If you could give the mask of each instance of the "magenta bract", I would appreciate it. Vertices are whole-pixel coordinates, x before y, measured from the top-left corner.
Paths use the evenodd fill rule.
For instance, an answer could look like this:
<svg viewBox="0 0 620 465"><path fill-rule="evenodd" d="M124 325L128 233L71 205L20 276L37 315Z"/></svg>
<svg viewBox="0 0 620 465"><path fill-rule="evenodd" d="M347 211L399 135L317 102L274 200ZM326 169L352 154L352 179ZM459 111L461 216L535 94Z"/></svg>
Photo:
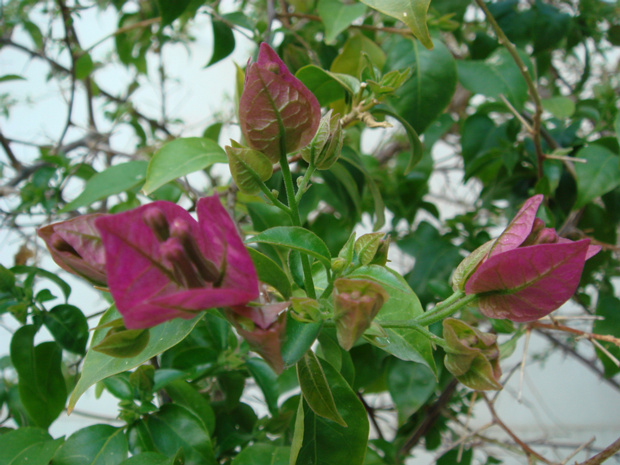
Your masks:
<svg viewBox="0 0 620 465"><path fill-rule="evenodd" d="M232 220L221 204L218 197L214 196L200 199L197 205L198 222L182 208L171 202L159 201L129 211L100 218L96 221L105 249L108 286L127 328L134 329L151 327L176 317L191 319L200 311L211 308L243 305L257 298L259 293L256 271Z"/></svg>
<svg viewBox="0 0 620 465"><path fill-rule="evenodd" d="M100 235L95 226L95 220L104 214L91 214L81 216L65 221L46 226L37 230L37 234L44 240L54 261L63 269L86 279L97 286L106 286L105 254Z"/></svg>
<svg viewBox="0 0 620 465"><path fill-rule="evenodd" d="M321 117L319 104L315 96L298 79L293 76L273 49L263 42L260 48L257 62L250 64L247 69L244 88L239 105L239 119L241 130L249 146L264 153L272 163L278 163L281 153L281 137L285 137L285 148L287 153L293 152L308 144L316 133Z"/></svg>
<svg viewBox="0 0 620 465"><path fill-rule="evenodd" d="M543 199L541 194L527 200L515 217L502 234L491 246L482 246L489 250L474 266L476 267L467 280L464 287L466 294L479 294L478 304L482 313L491 318L503 318L518 322L533 321L547 315L558 308L572 296L577 289L585 261L601 249L597 246L591 246L589 238L574 242L558 237L554 230L545 228L541 221L535 218L536 212Z"/></svg>

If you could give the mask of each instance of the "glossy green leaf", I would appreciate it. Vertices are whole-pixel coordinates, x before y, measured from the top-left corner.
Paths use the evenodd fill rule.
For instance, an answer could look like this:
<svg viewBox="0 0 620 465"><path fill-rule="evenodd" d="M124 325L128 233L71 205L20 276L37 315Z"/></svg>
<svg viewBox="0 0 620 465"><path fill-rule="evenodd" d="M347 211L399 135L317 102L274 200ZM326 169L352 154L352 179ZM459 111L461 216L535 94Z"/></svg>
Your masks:
<svg viewBox="0 0 620 465"><path fill-rule="evenodd" d="M296 366L298 378L302 393L307 403L315 414L333 421L344 427L348 427L346 423L338 413L331 390L320 363L312 350L308 350L298 362Z"/></svg>
<svg viewBox="0 0 620 465"><path fill-rule="evenodd" d="M248 251L256 269L259 280L274 287L278 291L279 291L286 300L291 296L292 291L290 282L287 276L280 266L273 260L256 249L248 248Z"/></svg>
<svg viewBox="0 0 620 465"><path fill-rule="evenodd" d="M457 64L460 83L469 91L497 99L502 95L508 99L517 109L521 109L528 96L527 85L519 69L511 55L503 48L494 52L485 60L459 60ZM521 51L520 56L530 70L532 65L527 55Z"/></svg>
<svg viewBox="0 0 620 465"><path fill-rule="evenodd" d="M0 434L0 463L7 465L48 465L57 450L64 442L63 438L53 440L51 436L43 429L32 427L25 427Z"/></svg>
<svg viewBox="0 0 620 465"><path fill-rule="evenodd" d="M620 174L619 157L605 147L593 144L583 148L577 152L576 157L587 160L587 163L575 163L575 170L577 177L577 198L574 209L581 208L591 201L612 190L620 185Z"/></svg>
<svg viewBox="0 0 620 465"><path fill-rule="evenodd" d="M73 305L61 304L43 314L43 322L57 342L65 349L71 352L84 355L89 335L89 329L87 320L81 310Z"/></svg>
<svg viewBox="0 0 620 465"><path fill-rule="evenodd" d="M80 430L70 436L65 443L58 451L54 458L54 465L117 465L127 458L128 452L128 444L123 428L116 428L109 425L100 424L87 427Z"/></svg>
<svg viewBox="0 0 620 465"><path fill-rule="evenodd" d="M202 395L191 385L184 380L178 379L167 384L165 388L166 392L175 404L185 408L196 415L203 425L205 429L211 436L215 429L215 415L211 406L207 399Z"/></svg>
<svg viewBox="0 0 620 465"><path fill-rule="evenodd" d="M359 80L352 76L344 74L327 71L315 65L306 65L298 70L295 76L314 94L322 106L326 106L333 102L344 98L345 92L351 95L356 94L360 88L360 84Z"/></svg>
<svg viewBox="0 0 620 465"><path fill-rule="evenodd" d="M252 242L263 243L298 251L306 254L320 261L326 268L330 267L331 256L329 251L322 239L310 231L301 227L291 226L278 226L266 230L250 238L245 242Z"/></svg>
<svg viewBox="0 0 620 465"><path fill-rule="evenodd" d="M389 100L396 113L408 121L418 134L423 133L429 125L441 115L450 102L456 89L457 79L456 61L446 46L439 40L435 40L435 46L432 51L420 46L418 42L412 39L399 37L393 37L389 41L386 68L391 70L412 69L414 74L394 94Z"/></svg>
<svg viewBox="0 0 620 465"><path fill-rule="evenodd" d="M325 27L325 34L324 41L328 44L333 44L337 36L351 25L354 20L365 14L366 8L363 4L359 3L346 5L337 0L319 0L317 8L318 13Z"/></svg>
<svg viewBox="0 0 620 465"><path fill-rule="evenodd" d="M150 339L146 347L139 355L129 358L116 358L91 350L87 352L84 362L81 376L69 399L68 412L72 410L80 396L91 386L101 380L118 373L132 369L180 342L188 335L200 319L202 314L191 320L175 319L154 327L150 331ZM99 324L103 325L121 317L113 305L102 317ZM101 341L107 332L109 328L101 328L94 332L91 345L95 345Z"/></svg>
<svg viewBox="0 0 620 465"><path fill-rule="evenodd" d="M333 61L330 70L333 73L339 73L359 78L363 68L367 66L368 59L377 68L382 69L386 59L385 54L381 48L373 41L361 33L354 33L349 38L345 44L341 52Z"/></svg>
<svg viewBox="0 0 620 465"><path fill-rule="evenodd" d="M207 67L212 65L226 58L234 51L235 45L235 38L232 29L224 22L213 19L212 21L213 37L213 53Z"/></svg>
<svg viewBox="0 0 620 465"><path fill-rule="evenodd" d="M123 461L118 465L183 465L182 461L178 462L174 462L174 458L170 458L162 454L155 452L143 452L128 459Z"/></svg>
<svg viewBox="0 0 620 465"><path fill-rule="evenodd" d="M280 446L269 443L257 443L244 449L234 458L231 465L288 465L289 461L290 447Z"/></svg>
<svg viewBox="0 0 620 465"><path fill-rule="evenodd" d="M303 445L304 432L304 420L305 422L304 407L305 402L303 396L304 395L299 395L298 407L296 413L290 456L288 465L295 465L300 451Z"/></svg>
<svg viewBox="0 0 620 465"><path fill-rule="evenodd" d="M137 186L143 182L146 175L148 162L144 161L131 161L113 166L91 177L87 182L82 193L76 198L60 210L61 213L71 211L81 207L88 206L97 201L124 192Z"/></svg>
<svg viewBox="0 0 620 465"><path fill-rule="evenodd" d="M48 271L40 268L30 266L22 265L17 265L10 269L11 272L18 274L32 273L40 277L43 277L55 283L60 289L62 291L66 301L68 300L71 293L71 287L62 279L54 273Z"/></svg>
<svg viewBox="0 0 620 465"><path fill-rule="evenodd" d="M262 359L254 357L246 360L246 366L259 387L263 393L266 403L271 414L275 416L278 411L278 403L279 393L276 374L270 366Z"/></svg>
<svg viewBox="0 0 620 465"><path fill-rule="evenodd" d="M390 394L398 410L399 424L403 424L410 416L423 406L436 389L437 383L434 375L425 365L395 359L391 359L388 365L387 372L387 383Z"/></svg>
<svg viewBox="0 0 620 465"><path fill-rule="evenodd" d="M184 12L190 4L192 0L156 0L159 7L160 14L162 18L162 25L165 26L170 24Z"/></svg>
<svg viewBox="0 0 620 465"><path fill-rule="evenodd" d="M426 17L431 0L361 0L362 2L386 15L393 17L405 23L413 33L427 49L433 49L433 43L429 35L428 28L426 22Z"/></svg>
<svg viewBox="0 0 620 465"><path fill-rule="evenodd" d="M150 334L148 329L132 330L127 330L123 328L119 330L112 328L99 343L91 345L91 350L113 357L120 358L130 358L139 355L145 348L149 342Z"/></svg>
<svg viewBox="0 0 620 465"><path fill-rule="evenodd" d="M376 265L361 267L346 277L368 279L381 285L390 297L384 304L375 319L376 323L411 319L422 314L423 310L417 297L402 276L387 268ZM431 369L433 373L437 373L429 339L412 329L400 329L386 328L387 337L378 337L371 340L374 344L402 360L413 361L425 365Z"/></svg>
<svg viewBox="0 0 620 465"><path fill-rule="evenodd" d="M336 464L363 465L368 439L369 425L366 411L356 394L341 375L328 362L320 361L327 383L331 389L338 412L348 427L344 427L332 421L316 415L304 402L304 431L303 443L296 462L297 465L332 465Z"/></svg>
<svg viewBox="0 0 620 465"><path fill-rule="evenodd" d="M592 331L596 334L609 335L620 339L620 312L617 311L620 307L620 299L611 294L605 293L600 293L598 299L596 309L596 314L605 318L600 320L595 320ZM606 376L611 377L616 375L620 369L611 359L609 355L597 348L597 355L603 365ZM601 345L606 349L608 353L617 358L620 358L620 347L610 342L600 341Z"/></svg>
<svg viewBox="0 0 620 465"><path fill-rule="evenodd" d="M61 362L62 350L56 342L44 342L34 347L34 338L37 331L36 327L32 325L26 325L17 330L12 337L10 348L11 360L13 365L17 372L19 381L18 386L21 403L37 425L46 429L58 416L63 411L67 395L65 381L61 371Z"/></svg>
<svg viewBox="0 0 620 465"><path fill-rule="evenodd" d="M172 404L166 404L155 414L149 416L142 421L157 451L169 457L173 457L179 449L183 449L185 460L185 465L215 465L216 463L210 438L201 421L185 408Z"/></svg>
<svg viewBox="0 0 620 465"><path fill-rule="evenodd" d="M614 124L614 126L616 137L620 143L620 112L618 112L615 119Z"/></svg>
<svg viewBox="0 0 620 465"><path fill-rule="evenodd" d="M398 120L403 125L409 141L411 154L406 168L404 172L405 175L412 171L415 166L420 162L424 153L424 148L418 134L412 126L401 116L389 110L381 108L378 108L371 111L376 114L382 114L390 116Z"/></svg>
<svg viewBox="0 0 620 465"><path fill-rule="evenodd" d="M285 367L289 367L295 365L312 345L316 339L321 328L321 323L303 323L293 318L289 311L287 314L287 321L285 334L285 338L282 344L281 352Z"/></svg>
<svg viewBox="0 0 620 465"><path fill-rule="evenodd" d="M209 139L193 137L176 139L162 146L153 156L148 165L146 180L142 190L148 195L163 185L178 178L206 168L216 163L228 163L228 159L223 149L215 142Z"/></svg>

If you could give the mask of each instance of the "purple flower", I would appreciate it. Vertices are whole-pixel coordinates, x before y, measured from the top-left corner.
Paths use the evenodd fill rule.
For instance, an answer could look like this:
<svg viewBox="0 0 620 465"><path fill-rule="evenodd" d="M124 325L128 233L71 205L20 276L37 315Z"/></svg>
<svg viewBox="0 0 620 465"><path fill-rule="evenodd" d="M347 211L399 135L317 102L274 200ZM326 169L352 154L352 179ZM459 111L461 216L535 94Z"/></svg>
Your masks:
<svg viewBox="0 0 620 465"><path fill-rule="evenodd" d="M65 221L46 226L37 230L37 234L44 240L54 261L63 269L86 279L95 285L106 287L105 253L100 235L95 226L95 220L104 214L90 214L81 216Z"/></svg>
<svg viewBox="0 0 620 465"><path fill-rule="evenodd" d="M482 246L462 262L457 269L453 280L457 287L465 290L466 294L479 294L478 304L481 312L491 318L503 318L518 322L534 321L547 315L558 308L574 294L578 286L585 261L600 251L600 246L591 246L589 239L574 241L559 237L553 229L545 228L543 222L535 217L543 198L541 194L526 200L524 205L499 238Z"/></svg>
<svg viewBox="0 0 620 465"><path fill-rule="evenodd" d="M243 305L259 297L258 281L254 267L233 222L221 204L218 197L214 196L200 199L197 205L198 222L182 208L171 202L159 201L126 212L102 217L95 221L103 241L108 282L108 286L127 328L134 329L151 327L176 317L191 319L199 312L210 308Z"/></svg>
<svg viewBox="0 0 620 465"><path fill-rule="evenodd" d="M315 96L296 78L292 75L278 55L265 43L261 43L257 62L249 64L246 74L244 89L239 102L239 118L241 130L249 146L264 153L272 163L278 163L281 155L281 139L283 136L286 153L292 153L310 143L318 128L321 117L319 104Z"/></svg>

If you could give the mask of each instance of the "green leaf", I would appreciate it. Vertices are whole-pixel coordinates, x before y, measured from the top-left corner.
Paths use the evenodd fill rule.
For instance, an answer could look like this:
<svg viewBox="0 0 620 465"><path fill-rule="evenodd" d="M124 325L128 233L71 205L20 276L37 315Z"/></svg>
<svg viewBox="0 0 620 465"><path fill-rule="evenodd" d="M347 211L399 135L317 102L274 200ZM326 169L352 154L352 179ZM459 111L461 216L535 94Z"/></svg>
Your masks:
<svg viewBox="0 0 620 465"><path fill-rule="evenodd" d="M301 68L297 71L295 76L314 94L322 106L326 106L333 102L344 98L345 92L351 95L355 95L359 90L361 85L358 79L350 75L326 71L319 67L314 65L308 65Z"/></svg>
<svg viewBox="0 0 620 465"><path fill-rule="evenodd" d="M320 361L327 383L330 387L338 413L349 427L344 427L328 419L318 416L306 405L304 409L304 434L303 443L296 462L297 465L333 465L337 464L356 465L363 465L368 439L369 425L366 411L355 393L343 377L328 362Z"/></svg>
<svg viewBox="0 0 620 465"><path fill-rule="evenodd" d="M126 437L124 433L124 428L116 428L109 425L100 424L87 427L80 430L70 436L65 443L58 451L54 458L54 465L115 465L120 463L127 458L128 452L128 446Z"/></svg>
<svg viewBox="0 0 620 465"><path fill-rule="evenodd" d="M280 266L273 260L256 249L251 248L247 248L256 270L260 281L270 285L280 292L285 299L288 299L292 293L291 285L287 276Z"/></svg>
<svg viewBox="0 0 620 465"><path fill-rule="evenodd" d="M369 279L380 284L389 295L389 299L384 304L375 319L376 323L411 319L423 314L423 309L417 297L402 276L388 268L375 265L360 267L346 278L354 278ZM429 339L412 329L400 329L386 328L387 337L377 337L370 341L382 349L403 360L420 363L430 368L433 373L437 373Z"/></svg>
<svg viewBox="0 0 620 465"><path fill-rule="evenodd" d="M20 400L26 410L39 427L46 428L53 422L64 409L67 394L65 381L61 371L61 359L62 351L56 342L45 342L35 347L33 343L37 328L32 325L26 325L17 330L13 335L10 346L11 361L18 374L19 381L18 385Z"/></svg>
<svg viewBox="0 0 620 465"><path fill-rule="evenodd" d="M360 0L370 7L382 13L395 18L405 23L410 29L415 37L429 50L433 48L433 43L429 35L428 28L426 22L426 17L431 0Z"/></svg>
<svg viewBox="0 0 620 465"><path fill-rule="evenodd" d="M456 62L449 49L438 39L432 52L420 46L418 42L409 38L393 37L388 44L388 53L386 69L412 69L414 74L390 98L391 104L398 114L408 121L418 134L423 133L429 125L441 115L450 102L456 89L457 78Z"/></svg>
<svg viewBox="0 0 620 465"><path fill-rule="evenodd" d="M178 379L168 384L165 388L166 392L175 404L185 408L197 416L202 423L205 430L211 435L215 432L215 414L209 402L197 390L184 380Z"/></svg>
<svg viewBox="0 0 620 465"><path fill-rule="evenodd" d="M285 336L281 349L282 357L286 367L293 366L310 348L316 339L321 328L321 323L302 323L292 317L290 312L287 312L287 318Z"/></svg>
<svg viewBox="0 0 620 465"><path fill-rule="evenodd" d="M143 452L128 459L123 461L118 465L182 465L182 462L175 462L173 458L166 457L165 455L155 452Z"/></svg>
<svg viewBox="0 0 620 465"><path fill-rule="evenodd" d="M77 60L75 64L75 77L80 80L88 77L91 73L94 67L93 62L90 56L87 52L83 52L83 53Z"/></svg>
<svg viewBox="0 0 620 465"><path fill-rule="evenodd" d="M331 255L325 243L315 234L308 230L301 227L293 226L278 226L266 230L245 241L248 242L255 242L269 244L278 247L282 247L304 253L320 261L326 268L330 268L331 264Z"/></svg>
<svg viewBox="0 0 620 465"><path fill-rule="evenodd" d="M423 406L436 389L437 383L434 375L425 365L394 359L390 359L387 370L387 383L390 394L398 410L398 417L400 425L404 424L407 419L421 407Z"/></svg>
<svg viewBox="0 0 620 465"><path fill-rule="evenodd" d="M570 118L574 113L576 108L575 103L568 97L559 96L541 100L543 108L551 113L556 117L560 119Z"/></svg>
<svg viewBox="0 0 620 465"><path fill-rule="evenodd" d="M244 448L233 460L231 465L288 465L290 452L290 447L280 446L276 446L275 444L257 443L249 447Z"/></svg>
<svg viewBox="0 0 620 465"><path fill-rule="evenodd" d="M71 293L71 287L65 281L55 274L46 270L39 268L30 266L22 265L17 265L9 270L16 274L32 273L41 277L48 279L53 282L59 287L62 292L67 302Z"/></svg>
<svg viewBox="0 0 620 465"><path fill-rule="evenodd" d="M424 153L424 148L418 134L412 126L401 116L389 110L381 108L374 108L371 112L390 116L398 120L403 126L406 132L409 141L411 154L410 158L404 173L405 175L412 171L415 166L420 162Z"/></svg>
<svg viewBox="0 0 620 465"><path fill-rule="evenodd" d="M596 334L609 335L620 339L620 312L617 311L620 307L620 299L610 294L600 293L597 303L596 310L596 315L604 317L604 319L595 320L592 331ZM620 371L620 367L616 366L607 354L597 348L596 352L603 365L606 376L610 377L614 376ZM601 344L613 357L620 358L620 347L610 342L600 341Z"/></svg>
<svg viewBox="0 0 620 465"><path fill-rule="evenodd" d="M185 465L215 465L216 463L210 438L202 423L190 412L181 406L172 404L165 404L157 413L144 418L143 423L157 451L169 457L173 457L179 449L183 449L185 458Z"/></svg>
<svg viewBox="0 0 620 465"><path fill-rule="evenodd" d="M494 98L499 100L500 95L504 95L519 111L528 97L527 85L519 69L511 55L502 47L495 52L485 60L459 60L457 64L459 80L464 87L472 92ZM528 69L528 73L533 66L525 52L518 52Z"/></svg>
<svg viewBox="0 0 620 465"><path fill-rule="evenodd" d="M616 117L614 121L614 125L616 137L618 140L619 143L620 141L620 110L616 115Z"/></svg>
<svg viewBox="0 0 620 465"><path fill-rule="evenodd" d="M254 357L247 360L246 365L250 373L263 393L269 410L272 415L276 416L278 411L278 403L279 393L277 381L277 376L271 367L262 359Z"/></svg>
<svg viewBox="0 0 620 465"><path fill-rule="evenodd" d="M306 401L315 414L333 421L344 427L348 427L346 423L340 415L337 410L331 390L321 366L316 356L312 350L308 350L298 362L296 366L299 383L303 395Z"/></svg>
<svg viewBox="0 0 620 465"><path fill-rule="evenodd" d="M0 435L0 463L6 465L20 465L24 464L33 465L48 465L57 450L64 442L63 438L53 440L51 436L43 429L32 427L23 427Z"/></svg>
<svg viewBox="0 0 620 465"><path fill-rule="evenodd" d="M345 44L341 53L333 61L330 70L333 73L339 73L359 78L363 69L367 64L366 55L370 62L378 68L382 70L386 59L385 54L381 48L373 41L361 33L355 33L349 37Z"/></svg>
<svg viewBox="0 0 620 465"><path fill-rule="evenodd" d="M57 342L65 349L71 352L84 355L89 334L88 322L80 309L72 305L62 304L55 307L48 312L43 313L43 322Z"/></svg>
<svg viewBox="0 0 620 465"><path fill-rule="evenodd" d="M157 0L157 1L162 19L162 27L170 24L184 12L190 4L192 0Z"/></svg>
<svg viewBox="0 0 620 465"><path fill-rule="evenodd" d="M148 162L144 161L131 161L129 162L115 165L91 177L87 182L82 193L77 198L70 202L60 210L60 213L68 212L84 206L88 206L97 201L123 192L133 188L142 183L146 174Z"/></svg>
<svg viewBox="0 0 620 465"><path fill-rule="evenodd" d="M213 19L212 21L213 37L213 52L211 58L206 67L210 66L229 56L234 51L235 45L235 38L232 29L224 22Z"/></svg>
<svg viewBox="0 0 620 465"><path fill-rule="evenodd" d="M129 330L122 328L112 328L107 333L103 339L99 343L91 345L91 350L102 353L109 356L119 358L129 358L137 356L144 350L148 343L150 336L149 329Z"/></svg>
<svg viewBox="0 0 620 465"><path fill-rule="evenodd" d="M600 145L593 144L583 148L577 152L576 157L587 160L587 163L575 163L575 170L577 177L577 197L574 209L576 210L581 208L591 201L612 190L620 185L620 176L619 157L608 149Z"/></svg>
<svg viewBox="0 0 620 465"><path fill-rule="evenodd" d="M206 168L216 163L228 163L228 159L222 148L215 142L209 139L192 137L176 139L164 145L154 155L148 165L145 184L142 189L147 195L163 185L180 177Z"/></svg>
<svg viewBox="0 0 620 465"><path fill-rule="evenodd" d="M302 395L300 395L298 405L294 426L294 430L291 447L291 451L289 459L289 465L295 465L300 451L303 445L304 429L305 431L304 424L305 417L304 412L304 399Z"/></svg>
<svg viewBox="0 0 620 465"><path fill-rule="evenodd" d="M17 80L27 80L23 77L18 75L12 74L6 74L8 75L4 75L0 76L0 82L3 82Z"/></svg>
<svg viewBox="0 0 620 465"><path fill-rule="evenodd" d="M150 340L146 347L139 355L129 358L115 358L92 350L88 351L84 360L81 376L70 397L68 407L68 412L72 410L80 396L91 386L101 380L118 373L129 370L138 366L177 344L187 336L202 317L201 315L191 320L175 319L159 325L150 329ZM98 324L103 325L121 317L114 305L106 311ZM101 341L107 332L108 328L101 328L94 332L91 345L96 345Z"/></svg>
<svg viewBox="0 0 620 465"><path fill-rule="evenodd" d="M338 0L320 0L317 7L317 11L325 27L325 34L324 41L328 44L333 44L337 36L351 25L354 20L365 14L367 8L362 4L357 3L350 5L344 5Z"/></svg>

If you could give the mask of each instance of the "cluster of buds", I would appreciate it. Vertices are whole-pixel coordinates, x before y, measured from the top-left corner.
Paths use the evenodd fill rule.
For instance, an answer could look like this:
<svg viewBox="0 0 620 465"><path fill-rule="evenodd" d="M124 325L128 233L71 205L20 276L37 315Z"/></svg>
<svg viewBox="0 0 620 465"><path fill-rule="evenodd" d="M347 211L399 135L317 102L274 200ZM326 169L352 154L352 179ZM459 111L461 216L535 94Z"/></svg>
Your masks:
<svg viewBox="0 0 620 465"><path fill-rule="evenodd" d="M500 354L496 339L496 335L484 333L462 321L452 318L448 318L443 321L443 334L446 344L444 348L446 353L444 364L447 370L457 378L462 384L475 390L498 390L502 388L499 379L501 375L501 369L499 363Z"/></svg>
<svg viewBox="0 0 620 465"><path fill-rule="evenodd" d="M328 170L337 160L341 151L344 139L344 135L340 118L338 114L333 115L331 109L321 120L319 127L314 137L310 143L301 150L301 156L307 162L313 165L320 170Z"/></svg>

